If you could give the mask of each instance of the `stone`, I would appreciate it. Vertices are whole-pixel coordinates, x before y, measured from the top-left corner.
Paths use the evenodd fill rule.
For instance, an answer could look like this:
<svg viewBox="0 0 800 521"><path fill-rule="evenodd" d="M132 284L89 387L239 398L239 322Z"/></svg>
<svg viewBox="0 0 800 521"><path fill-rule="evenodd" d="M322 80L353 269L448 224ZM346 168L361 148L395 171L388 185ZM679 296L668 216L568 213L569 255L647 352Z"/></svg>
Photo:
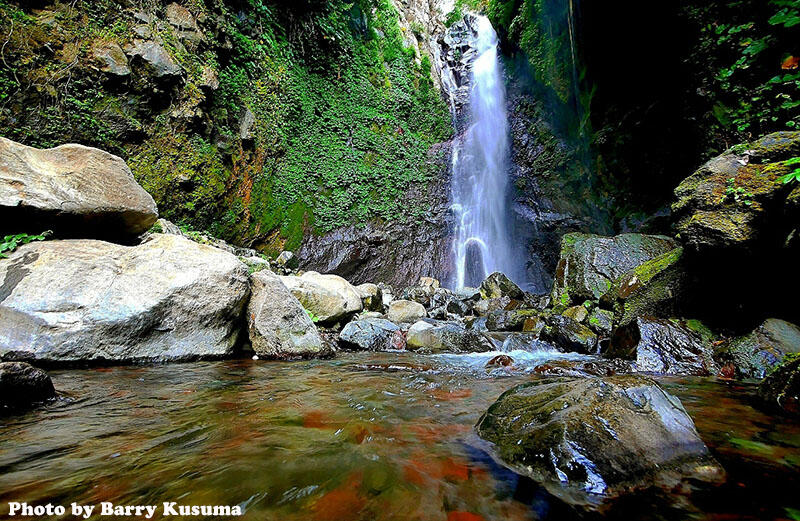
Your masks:
<svg viewBox="0 0 800 521"><path fill-rule="evenodd" d="M0 416L5 412L11 412L29 407L34 404L54 398L56 394L51 378L47 373L24 362L0 362Z"/></svg>
<svg viewBox="0 0 800 521"><path fill-rule="evenodd" d="M610 335L613 329L614 321L614 312L595 307L589 315L587 324L589 328L596 332L599 335L606 336Z"/></svg>
<svg viewBox="0 0 800 521"><path fill-rule="evenodd" d="M708 162L692 175L681 182L675 190L676 201L672 206L674 228L682 242L693 250L701 251L722 250L739 250L753 247L763 239L776 236L786 237L790 226L781 208L792 190L791 185L782 183L779 179L790 172L791 166L782 162L800 155L800 131L773 133L743 147L735 147ZM775 233L782 228L787 228L782 233Z"/></svg>
<svg viewBox="0 0 800 521"><path fill-rule="evenodd" d="M527 309L520 309L518 310L498 310L489 312L486 316L486 327L491 331L521 331L526 320L539 316L539 311Z"/></svg>
<svg viewBox="0 0 800 521"><path fill-rule="evenodd" d="M560 306L562 310L573 305L581 304L586 300L597 300L612 288L612 282L639 265L675 249L679 245L673 240L664 236L636 234L626 234L610 237L578 233L569 233L562 237L560 258L557 266L554 284L551 295L553 307Z"/></svg>
<svg viewBox="0 0 800 521"><path fill-rule="evenodd" d="M0 264L0 360L36 360L67 363L91 361L168 361L230 356L237 341L249 290L247 268L235 256L210 246L198 244L180 236L155 234L142 244L131 247L93 240L63 240L32 243L21 247Z"/></svg>
<svg viewBox="0 0 800 521"><path fill-rule="evenodd" d="M292 251L282 251L275 260L276 264L281 267L292 270L299 268L299 261Z"/></svg>
<svg viewBox="0 0 800 521"><path fill-rule="evenodd" d="M642 372L669 375L707 376L717 374L718 368L714 360L713 343L713 334L699 322L640 317L631 322L628 326L619 328L615 330L604 356L633 360L635 370Z"/></svg>
<svg viewBox="0 0 800 521"><path fill-rule="evenodd" d="M153 226L152 231L155 233L160 233L170 235L175 235L184 237L186 236L182 230L176 225L170 221L169 221L160 217Z"/></svg>
<svg viewBox="0 0 800 521"><path fill-rule="evenodd" d="M435 290L440 289L440 283L437 279L429 277L421 277L418 285L422 288L430 290L432 294Z"/></svg>
<svg viewBox="0 0 800 521"><path fill-rule="evenodd" d="M485 366L486 369L492 369L512 366L514 362L512 357L505 355L497 355L488 361Z"/></svg>
<svg viewBox="0 0 800 521"><path fill-rule="evenodd" d="M588 312L585 306L581 305L577 305L569 308L565 310L562 314L564 316L570 318L579 323L583 323L588 316Z"/></svg>
<svg viewBox="0 0 800 521"><path fill-rule="evenodd" d="M91 50L93 59L100 70L113 76L124 77L130 75L131 72L126 55L120 46L114 42L103 41L95 43Z"/></svg>
<svg viewBox="0 0 800 521"><path fill-rule="evenodd" d="M503 310L512 310L520 308L524 304L520 301L512 299L506 296L504 297L478 300L473 306L473 311L480 316L485 316L492 311Z"/></svg>
<svg viewBox="0 0 800 521"><path fill-rule="evenodd" d="M574 379L542 379L518 386L506 392L490 407L477 424L478 435L493 444L494 452L507 467L544 485L549 492L572 504L596 503L596 498L607 499L638 489L656 485L671 487L688 478L718 483L723 481L724 473L699 436L691 419L678 399L664 391L656 382L643 376L618 375L610 377Z"/></svg>
<svg viewBox="0 0 800 521"><path fill-rule="evenodd" d="M539 340L539 333L522 333L516 332L508 335L504 340L500 349L503 352L521 351L534 352L554 352L553 346Z"/></svg>
<svg viewBox="0 0 800 521"><path fill-rule="evenodd" d="M384 351L390 349L394 349L393 340L396 332L400 330L400 327L386 319L378 318L368 318L349 322L343 329L339 336L340 341L346 348L369 351Z"/></svg>
<svg viewBox="0 0 800 521"><path fill-rule="evenodd" d="M486 352L494 350L491 342L478 332L466 328L459 324L451 322L436 322L418 321L409 328L406 337L406 348L410 351L418 351L431 354L442 353L459 353Z"/></svg>
<svg viewBox="0 0 800 521"><path fill-rule="evenodd" d="M183 72L182 68L162 45L150 40L134 40L134 42L126 47L125 53L133 59L139 59L148 67L153 77L161 79L177 79L181 77Z"/></svg>
<svg viewBox="0 0 800 521"><path fill-rule="evenodd" d="M781 363L786 355L800 353L800 327L782 320L771 318L764 322L750 334L731 340L720 348L716 355L717 360L720 365L733 364L736 377L743 378L762 379L774 368Z"/></svg>
<svg viewBox="0 0 800 521"><path fill-rule="evenodd" d="M20 223L25 223L26 229L53 230L58 235L94 238L129 238L146 232L158 219L158 211L152 197L135 181L130 169L121 158L97 149L74 144L64 145L50 149L36 149L0 137L0 233L18 233Z"/></svg>
<svg viewBox="0 0 800 521"><path fill-rule="evenodd" d="M543 340L550 342L562 349L569 352L575 352L585 354L594 354L597 350L597 346L598 342L597 335L585 326L568 317L558 315L552 317L548 320L548 324L542 331L541 335Z"/></svg>
<svg viewBox="0 0 800 521"><path fill-rule="evenodd" d="M294 297L278 276L266 270L251 274L252 295L247 310L249 335L253 350L260 358L279 359L291 359L320 357L330 355L330 351L323 342L315 325L297 298Z"/></svg>
<svg viewBox="0 0 800 521"><path fill-rule="evenodd" d="M614 281L610 289L600 299L602 305L615 310L615 322L621 326L625 326L639 316L669 317L680 311L679 304L686 285L685 270L681 263L683 252L683 248L677 248L646 262L634 268Z"/></svg>
<svg viewBox="0 0 800 521"><path fill-rule="evenodd" d="M391 321L397 323L412 323L428 316L423 305L418 303L407 300L395 300L390 303L387 315L387 318Z"/></svg>
<svg viewBox="0 0 800 521"><path fill-rule="evenodd" d="M759 384L757 394L761 401L769 408L789 414L800 415L800 357L794 357L779 366Z"/></svg>
<svg viewBox="0 0 800 521"><path fill-rule="evenodd" d="M383 298L381 290L377 285L369 283L365 283L354 287L362 300L362 305L365 310L378 312L383 311Z"/></svg>
<svg viewBox="0 0 800 521"><path fill-rule="evenodd" d="M363 309L361 298L353 287L346 281L340 277L333 275L324 275L314 272L308 272L300 276L282 276L281 280L295 297L300 301L304 308L311 312L320 323L327 324L339 321L359 312Z"/></svg>
<svg viewBox="0 0 800 521"><path fill-rule="evenodd" d="M506 297L517 300L522 300L525 296L524 292L512 281L505 275L499 272L495 272L488 276L481 284L479 291L483 299L492 299Z"/></svg>

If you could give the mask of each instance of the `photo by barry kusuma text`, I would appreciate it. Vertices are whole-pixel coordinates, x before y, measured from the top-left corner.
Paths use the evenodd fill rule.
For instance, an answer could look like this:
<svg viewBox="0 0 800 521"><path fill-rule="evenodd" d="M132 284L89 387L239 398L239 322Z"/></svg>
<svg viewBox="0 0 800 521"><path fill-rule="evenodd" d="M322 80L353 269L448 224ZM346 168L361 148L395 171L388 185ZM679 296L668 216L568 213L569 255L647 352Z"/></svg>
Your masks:
<svg viewBox="0 0 800 521"><path fill-rule="evenodd" d="M8 517L34 517L39 518L48 516L61 517L70 515L76 518L87 519L93 517L104 516L151 519L158 517L177 516L189 516L218 517L241 516L243 512L241 505L180 505L175 502L164 502L159 505L116 505L110 502L103 502L92 505L83 505L73 502L69 506L55 505L51 503L34 505L23 502L8 502Z"/></svg>

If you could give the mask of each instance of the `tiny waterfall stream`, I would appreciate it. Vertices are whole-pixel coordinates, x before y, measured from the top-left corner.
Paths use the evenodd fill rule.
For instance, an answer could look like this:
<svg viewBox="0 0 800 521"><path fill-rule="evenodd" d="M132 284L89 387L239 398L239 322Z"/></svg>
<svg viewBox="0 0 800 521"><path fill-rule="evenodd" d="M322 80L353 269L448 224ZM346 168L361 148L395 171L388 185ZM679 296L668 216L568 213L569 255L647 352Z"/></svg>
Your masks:
<svg viewBox="0 0 800 521"><path fill-rule="evenodd" d="M504 84L500 59L498 55L498 38L489 20L481 15L465 19L474 38L468 43L470 56L463 56L471 70L468 80L462 76L460 85L445 62L443 69L445 88L451 91L451 105L454 116L454 125L458 128L457 108L453 100L453 90L466 84L469 88L466 130L457 137L452 151L452 209L456 219L455 239L453 247L456 264L454 287L461 288L467 286L476 287L490 274L497 271L502 272L519 283L525 282L523 268L511 242L511 224L508 175L509 171L510 143ZM464 45L456 48L460 55Z"/></svg>

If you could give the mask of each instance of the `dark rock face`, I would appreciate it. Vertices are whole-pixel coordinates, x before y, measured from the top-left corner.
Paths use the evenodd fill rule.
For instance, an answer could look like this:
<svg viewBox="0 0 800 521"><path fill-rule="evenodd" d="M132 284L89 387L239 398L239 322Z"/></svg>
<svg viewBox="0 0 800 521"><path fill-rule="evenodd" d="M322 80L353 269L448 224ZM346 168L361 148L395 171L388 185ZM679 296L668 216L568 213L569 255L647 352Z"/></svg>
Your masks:
<svg viewBox="0 0 800 521"><path fill-rule="evenodd" d="M378 318L369 318L350 322L344 327L339 336L339 340L344 347L351 349L374 351L381 351L394 348L393 342L396 332L400 331L400 327L393 323L387 320Z"/></svg>
<svg viewBox="0 0 800 521"><path fill-rule="evenodd" d="M4 413L27 408L36 403L55 397L55 390L49 375L43 371L24 362L0 362L0 416Z"/></svg>
<svg viewBox="0 0 800 521"><path fill-rule="evenodd" d="M717 358L720 365L732 364L735 368L735 375L739 378L764 378L771 369L779 365L788 353L800 353L800 328L791 323L776 319L769 319L748 335L732 340L717 352Z"/></svg>
<svg viewBox="0 0 800 521"><path fill-rule="evenodd" d="M758 390L758 396L768 407L791 414L800 415L800 358L796 358L781 365L760 384Z"/></svg>
<svg viewBox="0 0 800 521"><path fill-rule="evenodd" d="M571 503L585 504L624 493L628 490L656 484L677 484L683 477L718 481L724 474L698 435L691 419L677 398L667 393L648 377L630 375L572 380L541 380L516 387L501 395L478 422L477 431L481 437L493 443L497 456L511 469L544 484L550 492Z"/></svg>
<svg viewBox="0 0 800 521"><path fill-rule="evenodd" d="M598 339L594 332L585 326L568 317L558 315L552 317L548 320L548 324L542 332L542 339L551 342L566 351L587 354L592 354L596 352Z"/></svg>
<svg viewBox="0 0 800 521"><path fill-rule="evenodd" d="M671 375L683 375L706 376L717 373L717 368L713 358L713 347L710 332L704 331L702 325L694 322L648 318L637 318L626 327L618 328L614 333L609 348L604 354L609 357L633 360L635 369L644 372Z"/></svg>
<svg viewBox="0 0 800 521"><path fill-rule="evenodd" d="M572 304L581 304L585 300L597 300L610 290L614 281L629 271L676 248L678 243L668 237L637 234L625 234L613 237L605 237L594 235L572 233L562 237L560 259L557 267L552 295L553 305L568 306Z"/></svg>

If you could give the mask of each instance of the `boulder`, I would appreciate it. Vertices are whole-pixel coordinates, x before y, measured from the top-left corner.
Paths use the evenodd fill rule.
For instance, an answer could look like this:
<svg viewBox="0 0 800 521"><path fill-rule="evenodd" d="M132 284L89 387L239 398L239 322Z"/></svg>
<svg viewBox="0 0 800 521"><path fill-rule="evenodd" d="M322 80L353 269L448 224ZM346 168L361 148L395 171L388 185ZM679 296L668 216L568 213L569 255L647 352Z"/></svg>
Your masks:
<svg viewBox="0 0 800 521"><path fill-rule="evenodd" d="M548 319L547 325L542 331L541 335L543 340L554 344L565 351L586 354L594 354L597 350L597 346L598 342L597 335L585 326L568 317L557 315Z"/></svg>
<svg viewBox="0 0 800 521"><path fill-rule="evenodd" d="M514 361L510 356L504 355L497 355L489 360L485 365L485 368L489 370L500 368L509 367L513 366Z"/></svg>
<svg viewBox="0 0 800 521"><path fill-rule="evenodd" d="M0 414L5 411L12 411L26 408L32 405L55 397L56 393L50 377L47 373L24 362L0 362Z"/></svg>
<svg viewBox="0 0 800 521"><path fill-rule="evenodd" d="M579 323L583 323L588 316L588 311L585 306L581 305L576 305L578 306L573 306L565 310L562 314L564 316L572 319Z"/></svg>
<svg viewBox="0 0 800 521"><path fill-rule="evenodd" d="M697 251L748 249L765 239L780 247L792 227L783 212L783 206L792 190L792 185L783 183L780 178L797 166L785 165L784 161L800 155L800 131L773 133L747 145L735 147L706 163L695 173L681 182L675 190L676 201L672 206L674 228L682 242Z"/></svg>
<svg viewBox="0 0 800 521"><path fill-rule="evenodd" d="M0 235L20 232L23 225L26 230L53 230L57 235L96 238L130 238L145 232L157 221L158 213L154 199L135 181L132 172L121 158L97 149L74 144L64 145L51 149L36 149L0 137Z"/></svg>
<svg viewBox="0 0 800 521"><path fill-rule="evenodd" d="M178 236L155 234L139 246L130 247L92 240L45 241L24 245L0 263L0 358L7 360L29 359L56 362L157 360L164 361L226 356L231 354L241 328L242 314L249 292L247 268L232 254Z"/></svg>
<svg viewBox="0 0 800 521"><path fill-rule="evenodd" d="M101 41L92 46L92 57L99 70L113 76L124 77L130 75L131 71L129 67L127 58L121 47L115 42Z"/></svg>
<svg viewBox="0 0 800 521"><path fill-rule="evenodd" d="M633 360L635 370L643 372L672 375L706 376L716 374L718 369L714 361L713 350L713 334L698 321L682 321L640 317L631 322L628 326L616 329L609 346L604 355L608 357Z"/></svg>
<svg viewBox="0 0 800 521"><path fill-rule="evenodd" d="M470 330L459 324L450 322L438 322L418 321L409 328L406 338L408 351L421 351L427 353L459 353L486 352L494 350L491 342L478 332Z"/></svg>
<svg viewBox="0 0 800 521"><path fill-rule="evenodd" d="M266 270L251 274L252 295L247 309L248 329L253 350L259 357L274 359L290 359L320 357L332 354L320 337L316 327L298 299L294 297L278 276Z"/></svg>
<svg viewBox="0 0 800 521"><path fill-rule="evenodd" d="M153 77L161 79L177 80L182 76L183 70L182 68L162 45L154 41L148 40L134 40L134 42L125 47L125 52L133 60L140 60L149 70Z"/></svg>
<svg viewBox="0 0 800 521"><path fill-rule="evenodd" d="M523 305L522 301L511 299L510 297L504 296L504 297L488 299L482 299L475 302L472 309L477 315L484 316L493 311L502 310L511 310L518 309Z"/></svg>
<svg viewBox="0 0 800 521"><path fill-rule="evenodd" d="M321 323L327 324L334 323L355 314L363 309L361 298L356 290L343 278L333 275L324 275L314 272L308 272L300 276L282 276L281 280L295 297L300 301L304 308L311 312L313 317Z"/></svg>
<svg viewBox="0 0 800 521"><path fill-rule="evenodd" d="M299 268L299 260L292 251L282 251L275 260L276 265L289 270L293 270Z"/></svg>
<svg viewBox="0 0 800 521"><path fill-rule="evenodd" d="M522 300L525 296L523 291L512 281L505 275L499 272L495 272L488 276L481 284L479 291L483 299L492 299L506 297L517 300Z"/></svg>
<svg viewBox="0 0 800 521"><path fill-rule="evenodd" d="M371 351L383 351L394 348L393 340L397 331L400 331L400 327L393 323L385 319L379 318L368 318L349 322L342 330L339 336L340 341L344 347L352 349Z"/></svg>
<svg viewBox="0 0 800 521"><path fill-rule="evenodd" d="M792 357L791 359L783 363L761 382L758 388L758 397L763 401L765 405L772 409L795 415L800 415L800 357Z"/></svg>
<svg viewBox="0 0 800 521"><path fill-rule="evenodd" d="M543 484L549 492L572 504L596 503L593 499L614 497L633 489L648 487L654 484L672 486L687 478L719 482L724 478L724 471L711 456L680 401L660 388L656 382L643 376L619 375L601 378L540 380L518 386L504 393L477 422L477 433L494 445L494 450L501 461L512 470Z"/></svg>
<svg viewBox="0 0 800 521"><path fill-rule="evenodd" d="M615 280L634 268L676 248L677 244L673 239L663 236L636 234L626 234L610 237L578 233L569 233L562 237L560 258L557 266L553 290L551 296L553 305L564 309L574 304L581 304L586 300L597 300L609 290Z"/></svg>
<svg viewBox="0 0 800 521"><path fill-rule="evenodd" d="M599 335L606 336L610 335L613 329L614 317L614 313L611 311L595 308L589 315L587 323L588 327L594 331Z"/></svg>
<svg viewBox="0 0 800 521"><path fill-rule="evenodd" d="M525 321L531 318L535 318L539 315L539 311L527 309L521 309L517 310L498 310L489 312L486 316L486 326L489 331L522 331Z"/></svg>
<svg viewBox="0 0 800 521"><path fill-rule="evenodd" d="M377 285L369 283L365 283L355 287L355 289L361 298L363 309L378 312L383 311L383 298L381 290Z"/></svg>
<svg viewBox="0 0 800 521"><path fill-rule="evenodd" d="M800 328L793 324L779 319L768 319L751 333L745 336L733 339L719 349L716 355L717 360L720 365L733 364L735 375L739 378L749 378L760 379L765 377L771 370L779 365L787 354L794 353L800 353Z"/></svg>
<svg viewBox="0 0 800 521"><path fill-rule="evenodd" d="M554 352L553 346L539 340L539 333L524 333L516 332L508 335L504 340L500 349L501 351L505 352L518 351L516 350L531 352Z"/></svg>
<svg viewBox="0 0 800 521"><path fill-rule="evenodd" d="M681 261L683 254L683 248L676 248L637 266L614 281L611 287L600 299L603 305L614 310L616 323L622 326L627 325L637 317L645 315L663 317L673 316L678 310L679 298L684 291L686 277Z"/></svg>
<svg viewBox="0 0 800 521"><path fill-rule="evenodd" d="M409 300L395 300L390 303L387 315L387 318L391 321L397 323L412 323L428 316L423 305Z"/></svg>

